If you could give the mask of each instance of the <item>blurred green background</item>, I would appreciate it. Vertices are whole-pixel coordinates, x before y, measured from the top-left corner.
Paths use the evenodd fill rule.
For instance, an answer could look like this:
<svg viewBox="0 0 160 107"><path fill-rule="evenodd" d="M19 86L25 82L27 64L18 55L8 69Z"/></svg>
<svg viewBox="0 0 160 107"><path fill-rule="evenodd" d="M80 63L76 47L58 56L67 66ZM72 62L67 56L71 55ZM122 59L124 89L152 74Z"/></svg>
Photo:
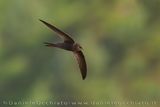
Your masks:
<svg viewBox="0 0 160 107"><path fill-rule="evenodd" d="M102 101L100 100L127 101L131 100L135 101L142 100L152 101L159 100L160 94L160 12L160 0L1 0L0 3L0 79L0 99L2 107L10 105L2 105L3 100L11 100L15 101L22 100L37 100L42 101L55 100L53 101L66 100L71 101L80 100L91 101L89 100ZM54 48L48 48L44 46L43 42L54 42L61 41L58 36L39 21L38 19L42 19L56 26L69 34L78 42L83 46L88 68L88 74L86 80L82 80L77 63L72 53L62 50ZM35 107L38 105L16 105L16 107ZM108 106L117 107L120 105L100 105L104 107ZM135 107L135 105L123 105L123 107ZM156 104L148 107L157 107L160 105ZM52 105L52 107L63 106L61 105ZM86 107L92 107L98 105L90 105Z"/></svg>

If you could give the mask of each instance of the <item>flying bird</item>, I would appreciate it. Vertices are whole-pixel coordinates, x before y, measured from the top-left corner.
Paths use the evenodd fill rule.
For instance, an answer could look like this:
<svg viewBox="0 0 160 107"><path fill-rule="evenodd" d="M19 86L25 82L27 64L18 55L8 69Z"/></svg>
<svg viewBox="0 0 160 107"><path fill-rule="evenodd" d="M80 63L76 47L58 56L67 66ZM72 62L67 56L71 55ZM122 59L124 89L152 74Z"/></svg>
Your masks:
<svg viewBox="0 0 160 107"><path fill-rule="evenodd" d="M87 67L84 55L82 51L82 47L77 43L67 34L62 31L56 27L42 20L39 20L48 27L59 35L59 37L63 39L63 42L61 43L53 43L45 42L45 45L49 47L54 47L63 49L69 51L73 52L76 58L79 65L80 70L82 77L83 81L86 77L87 73Z"/></svg>

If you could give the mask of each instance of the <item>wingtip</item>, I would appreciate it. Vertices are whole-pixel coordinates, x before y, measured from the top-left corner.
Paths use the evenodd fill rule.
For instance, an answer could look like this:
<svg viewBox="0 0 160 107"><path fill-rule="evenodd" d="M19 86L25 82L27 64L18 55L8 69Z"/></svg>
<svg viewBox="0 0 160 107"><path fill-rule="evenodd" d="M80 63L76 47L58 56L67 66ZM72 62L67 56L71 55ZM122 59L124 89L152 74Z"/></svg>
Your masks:
<svg viewBox="0 0 160 107"><path fill-rule="evenodd" d="M85 75L81 77L83 78L81 79L85 80L86 79L86 75Z"/></svg>
<svg viewBox="0 0 160 107"><path fill-rule="evenodd" d="M44 23L44 22L46 22L41 19L38 20Z"/></svg>

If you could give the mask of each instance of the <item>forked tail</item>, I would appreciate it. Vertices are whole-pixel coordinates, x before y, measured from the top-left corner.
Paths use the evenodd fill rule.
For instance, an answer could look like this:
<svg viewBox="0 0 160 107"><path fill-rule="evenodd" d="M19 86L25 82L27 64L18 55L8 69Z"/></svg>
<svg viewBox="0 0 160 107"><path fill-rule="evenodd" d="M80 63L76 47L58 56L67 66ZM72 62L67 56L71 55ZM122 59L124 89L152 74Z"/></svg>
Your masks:
<svg viewBox="0 0 160 107"><path fill-rule="evenodd" d="M57 47L56 44L51 43L47 42L44 42L45 46L52 47Z"/></svg>

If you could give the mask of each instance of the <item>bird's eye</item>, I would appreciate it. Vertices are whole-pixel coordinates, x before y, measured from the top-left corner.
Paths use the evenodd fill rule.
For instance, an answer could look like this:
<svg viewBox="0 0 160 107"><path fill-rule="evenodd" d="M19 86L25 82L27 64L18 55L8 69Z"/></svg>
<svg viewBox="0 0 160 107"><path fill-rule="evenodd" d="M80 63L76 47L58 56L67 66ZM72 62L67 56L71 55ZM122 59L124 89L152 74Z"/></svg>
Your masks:
<svg viewBox="0 0 160 107"><path fill-rule="evenodd" d="M80 45L80 49L84 49L81 47Z"/></svg>

